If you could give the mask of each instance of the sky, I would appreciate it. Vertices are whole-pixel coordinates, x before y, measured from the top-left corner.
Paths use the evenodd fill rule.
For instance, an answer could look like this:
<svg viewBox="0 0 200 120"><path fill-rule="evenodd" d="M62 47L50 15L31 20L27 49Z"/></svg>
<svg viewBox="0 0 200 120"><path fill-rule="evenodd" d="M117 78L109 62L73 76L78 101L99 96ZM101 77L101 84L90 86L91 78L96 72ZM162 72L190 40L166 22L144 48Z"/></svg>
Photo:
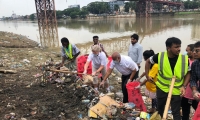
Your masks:
<svg viewBox="0 0 200 120"><path fill-rule="evenodd" d="M13 12L17 14L18 15L29 15L33 13L36 13L35 2L35 0L0 0L0 19L2 16L9 17L11 16ZM66 9L69 5L79 4L82 7L87 5L88 3L98 1L103 1L101 0L54 0L55 2L55 6L56 10L62 10ZM107 0L102 0L105 1L109 1Z"/></svg>

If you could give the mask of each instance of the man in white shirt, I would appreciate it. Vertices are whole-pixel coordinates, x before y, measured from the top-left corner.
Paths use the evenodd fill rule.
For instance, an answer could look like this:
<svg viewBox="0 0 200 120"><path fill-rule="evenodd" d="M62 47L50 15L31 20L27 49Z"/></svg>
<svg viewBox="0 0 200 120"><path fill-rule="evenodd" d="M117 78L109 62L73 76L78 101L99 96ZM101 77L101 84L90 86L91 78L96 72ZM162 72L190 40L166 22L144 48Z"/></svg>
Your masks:
<svg viewBox="0 0 200 120"><path fill-rule="evenodd" d="M129 56L125 56L121 55L117 52L113 53L112 56L113 62L112 60L110 67L107 72L103 80L100 84L100 86L103 86L105 81L109 76L112 72L115 67L122 75L122 82L121 86L122 84L123 99L123 103L127 103L128 101L128 95L126 87L126 84L130 82L134 79L136 79L135 75L138 70L138 66L137 65Z"/></svg>
<svg viewBox="0 0 200 120"><path fill-rule="evenodd" d="M92 51L93 52L89 54L87 61L84 66L84 70L83 74L86 74L87 73L87 69L89 65L90 61L92 61L92 75L95 76L99 74L100 72L102 75L102 79L105 76L106 72L107 59L105 53L103 52L101 52L101 47L99 45L95 45L91 47ZM98 84L94 83L93 83L96 90L98 90ZM106 82L107 91L110 92L109 88L108 87L108 83Z"/></svg>

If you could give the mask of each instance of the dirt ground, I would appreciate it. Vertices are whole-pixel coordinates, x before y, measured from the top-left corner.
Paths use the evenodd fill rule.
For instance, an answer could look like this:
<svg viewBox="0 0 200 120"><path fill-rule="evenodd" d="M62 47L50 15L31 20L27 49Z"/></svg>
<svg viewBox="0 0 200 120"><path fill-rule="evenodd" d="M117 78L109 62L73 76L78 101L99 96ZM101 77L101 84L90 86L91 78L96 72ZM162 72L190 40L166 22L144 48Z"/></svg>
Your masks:
<svg viewBox="0 0 200 120"><path fill-rule="evenodd" d="M79 88L75 89L77 87L72 87L74 83L75 78L74 76L68 77L72 80L62 83L51 84L50 82L45 82L45 85L43 85L44 81L41 77L34 77L38 74L43 74L42 67L45 62L53 59L54 63L60 63L60 56L58 50L54 50L37 48L10 48L0 47L0 71L7 70L15 70L18 72L15 74L0 73L0 119L11 119L9 118L20 120L64 120L79 119L78 116L82 115L82 118L87 117L88 107L87 109L87 104L82 103L81 100L86 99L92 99L95 97L89 97L88 91L83 88ZM111 85L115 87L115 90L120 90L118 82L112 82ZM23 60L27 58L28 62Z"/></svg>
<svg viewBox="0 0 200 120"><path fill-rule="evenodd" d="M32 40L31 40L26 36L15 34L10 32L6 32L0 31L0 47L4 47L15 48L32 48L38 46L38 43Z"/></svg>
<svg viewBox="0 0 200 120"><path fill-rule="evenodd" d="M12 33L0 32L0 119L3 120L63 120L67 120L83 118L87 119L88 110L87 105L81 102L81 100L86 99L92 99L96 96L91 96L90 92L84 88L74 86L75 76L67 76L66 79L69 79L62 84L60 83L52 84L49 82L43 80L49 80L48 76L45 78L37 77L44 73L45 64L51 61L53 64L57 64L61 62L60 49L52 49L42 48L38 47L35 42L30 42L27 38L22 41L20 39L16 40L10 38L18 38L18 36ZM120 90L119 85L116 81L115 83L111 83L115 88L115 90ZM15 74L9 74L4 70L14 70L18 72Z"/></svg>

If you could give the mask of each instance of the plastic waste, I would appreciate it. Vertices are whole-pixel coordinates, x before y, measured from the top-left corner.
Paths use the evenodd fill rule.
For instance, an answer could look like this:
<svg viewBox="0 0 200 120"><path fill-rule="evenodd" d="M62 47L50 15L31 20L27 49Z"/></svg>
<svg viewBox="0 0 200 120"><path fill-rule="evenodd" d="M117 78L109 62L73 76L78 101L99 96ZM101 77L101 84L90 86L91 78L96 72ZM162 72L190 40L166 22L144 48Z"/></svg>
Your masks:
<svg viewBox="0 0 200 120"><path fill-rule="evenodd" d="M129 103L125 103L125 108L129 109L133 109L135 106L135 104L130 102Z"/></svg>
<svg viewBox="0 0 200 120"><path fill-rule="evenodd" d="M87 99L88 100L82 100L82 103L89 103L91 101Z"/></svg>
<svg viewBox="0 0 200 120"><path fill-rule="evenodd" d="M30 61L26 59L23 59L23 62L28 63L30 63Z"/></svg>

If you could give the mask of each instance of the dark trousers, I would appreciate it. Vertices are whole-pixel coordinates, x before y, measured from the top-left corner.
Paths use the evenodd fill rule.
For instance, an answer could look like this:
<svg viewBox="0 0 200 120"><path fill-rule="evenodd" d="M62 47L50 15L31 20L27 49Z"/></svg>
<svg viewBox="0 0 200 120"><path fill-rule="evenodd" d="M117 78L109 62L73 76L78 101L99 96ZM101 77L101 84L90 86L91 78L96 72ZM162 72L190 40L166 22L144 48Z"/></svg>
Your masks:
<svg viewBox="0 0 200 120"><path fill-rule="evenodd" d="M172 113L174 120L181 120L180 111L181 103L181 99L180 95L172 95L171 102L171 107ZM157 107L158 112L161 116L162 118L164 110L166 103L168 95L169 94L164 92L159 88L157 86L157 93L156 91L157 97L158 109Z"/></svg>
<svg viewBox="0 0 200 120"><path fill-rule="evenodd" d="M153 99L152 100L152 108L157 108L157 98Z"/></svg>
<svg viewBox="0 0 200 120"><path fill-rule="evenodd" d="M189 120L190 109L191 105L196 111L197 105L198 107L198 102L195 100L191 100L187 98L183 97L181 103L182 111L183 117L182 115L182 120Z"/></svg>
<svg viewBox="0 0 200 120"><path fill-rule="evenodd" d="M129 79L131 74L127 75L122 75L121 77L122 81L121 88L122 86L123 99L123 103L127 103L128 101L128 93L126 87L127 82ZM136 79L135 75L133 79L133 80Z"/></svg>
<svg viewBox="0 0 200 120"><path fill-rule="evenodd" d="M140 65L139 67L138 65L138 70L135 75L134 77L136 80L139 76Z"/></svg>

